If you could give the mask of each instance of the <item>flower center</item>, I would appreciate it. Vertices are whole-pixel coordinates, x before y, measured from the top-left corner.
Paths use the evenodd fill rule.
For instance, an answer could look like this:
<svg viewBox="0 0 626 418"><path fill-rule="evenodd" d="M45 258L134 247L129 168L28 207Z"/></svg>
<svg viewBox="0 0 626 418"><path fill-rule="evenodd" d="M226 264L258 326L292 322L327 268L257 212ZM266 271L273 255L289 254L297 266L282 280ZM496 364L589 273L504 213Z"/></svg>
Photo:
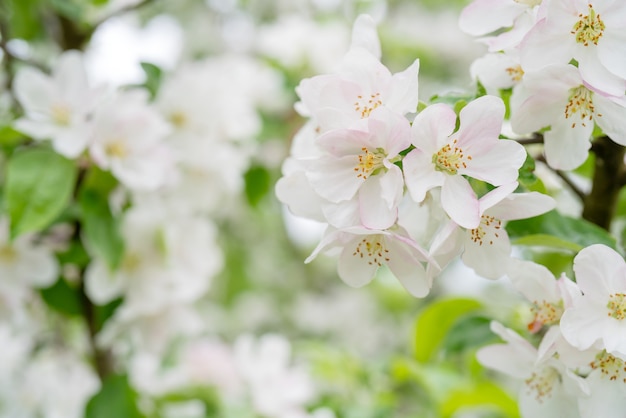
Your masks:
<svg viewBox="0 0 626 418"><path fill-rule="evenodd" d="M523 77L524 73L521 66L519 65L518 65L514 67L509 67L505 69L505 70L513 82L517 83L521 81Z"/></svg>
<svg viewBox="0 0 626 418"><path fill-rule="evenodd" d="M526 5L530 7L533 7L537 5L541 4L542 0L514 0L515 2Z"/></svg>
<svg viewBox="0 0 626 418"><path fill-rule="evenodd" d="M177 128L181 128L185 126L187 122L187 117L184 112L178 111L174 111L176 112L171 113L169 118L171 123Z"/></svg>
<svg viewBox="0 0 626 418"><path fill-rule="evenodd" d="M591 369L600 369L601 373L612 381L617 381L618 377L622 382L626 383L625 362L621 359L615 357L605 351L597 355L595 360L590 363Z"/></svg>
<svg viewBox="0 0 626 418"><path fill-rule="evenodd" d="M595 114L595 107L593 103L593 92L583 86L579 86L570 90L571 93L568 102L565 107L565 118L567 119L576 115L580 117L582 126L586 126L585 120L592 121L594 116L601 117L600 113ZM575 128L577 122L573 122L571 127Z"/></svg>
<svg viewBox="0 0 626 418"><path fill-rule="evenodd" d="M457 174L457 171L462 168L467 168L466 162L473 158L469 155L465 155L462 149L456 146L457 140L455 139L451 144L447 144L440 149L437 153L433 155L432 160L437 170L445 172L452 175Z"/></svg>
<svg viewBox="0 0 626 418"><path fill-rule="evenodd" d="M71 112L69 108L65 105L61 104L53 104L51 110L52 119L59 125L68 126L71 120Z"/></svg>
<svg viewBox="0 0 626 418"><path fill-rule="evenodd" d="M502 229L502 221L492 216L486 215L482 215L481 217L479 226L477 228L470 230L470 234L471 240L481 246L485 243L493 246L493 239L499 237L498 230Z"/></svg>
<svg viewBox="0 0 626 418"><path fill-rule="evenodd" d="M526 385L530 393L534 393L536 399L539 403L543 403L545 399L551 397L552 392L555 381L558 381L560 377L560 373L553 367L546 367L541 370L533 373L530 378L525 380Z"/></svg>
<svg viewBox="0 0 626 418"><path fill-rule="evenodd" d="M123 158L129 153L124 143L120 140L115 140L106 144L105 148L105 152L109 157L116 158Z"/></svg>
<svg viewBox="0 0 626 418"><path fill-rule="evenodd" d="M534 301L530 311L534 314L534 319L528 326L528 330L533 333L538 332L543 325L552 325L558 323L564 311L562 300L557 304L551 303L544 300L540 302Z"/></svg>
<svg viewBox="0 0 626 418"><path fill-rule="evenodd" d="M0 246L0 261L2 261L8 263L12 262L16 259L17 255L17 254L14 248L10 246L6 245L2 246Z"/></svg>
<svg viewBox="0 0 626 418"><path fill-rule="evenodd" d="M618 320L624 320L626 317L626 294L622 293L616 293L610 295L609 300L607 307L609 311L607 316L614 318Z"/></svg>
<svg viewBox="0 0 626 418"><path fill-rule="evenodd" d="M575 35L576 42L580 43L587 47L591 43L597 45L599 40L602 36L605 28L605 23L600 19L600 14L596 14L592 4L588 4L589 10L588 15L579 14L579 20L574 25L572 29L571 34Z"/></svg>
<svg viewBox="0 0 626 418"><path fill-rule="evenodd" d="M383 104L380 98L380 93L374 93L376 94L364 95L358 95L357 99L354 103L354 108L357 113L360 114L361 118L365 118L369 117L372 111Z"/></svg>
<svg viewBox="0 0 626 418"><path fill-rule="evenodd" d="M375 265L382 266L382 263L390 262L389 251L386 247L382 235L374 235L362 239L357 245L353 254L353 256L366 259L369 265Z"/></svg>
<svg viewBox="0 0 626 418"><path fill-rule="evenodd" d="M366 147L362 147L362 153L358 157L358 163L354 170L359 178L367 179L369 176L377 174L384 166L385 154L383 148L377 148L374 152L370 152Z"/></svg>

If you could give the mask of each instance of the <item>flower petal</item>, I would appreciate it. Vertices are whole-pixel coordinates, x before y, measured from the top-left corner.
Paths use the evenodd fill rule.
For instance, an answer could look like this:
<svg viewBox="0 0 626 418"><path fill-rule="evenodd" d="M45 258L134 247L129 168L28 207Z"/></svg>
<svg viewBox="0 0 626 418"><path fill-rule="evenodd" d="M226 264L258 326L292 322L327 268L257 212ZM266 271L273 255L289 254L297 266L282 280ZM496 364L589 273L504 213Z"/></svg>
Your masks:
<svg viewBox="0 0 626 418"><path fill-rule="evenodd" d="M479 204L475 193L466 179L461 176L446 176L441 193L441 200L444 211L460 226L470 229L476 228L480 222Z"/></svg>

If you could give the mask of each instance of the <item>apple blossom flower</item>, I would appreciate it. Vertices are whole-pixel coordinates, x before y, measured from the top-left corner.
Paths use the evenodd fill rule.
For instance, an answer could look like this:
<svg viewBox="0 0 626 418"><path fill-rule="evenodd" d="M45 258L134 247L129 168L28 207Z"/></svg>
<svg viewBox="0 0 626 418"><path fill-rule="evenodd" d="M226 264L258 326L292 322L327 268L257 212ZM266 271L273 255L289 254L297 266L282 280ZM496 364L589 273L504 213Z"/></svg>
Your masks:
<svg viewBox="0 0 626 418"><path fill-rule="evenodd" d="M529 332L536 333L544 326L549 326L559 324L563 312L572 305L575 298L579 297L581 293L577 285L563 274L557 280L545 266L530 261L513 259L510 263L507 275L515 288L527 298L532 304L531 311L533 315L532 321L528 325Z"/></svg>
<svg viewBox="0 0 626 418"><path fill-rule="evenodd" d="M568 64L572 59L577 61L584 82L602 92L616 96L623 95L626 87L626 46L623 35L623 27L626 20L626 3L612 0L577 1L567 0L551 0L547 6L546 16L533 27L521 44L521 60L524 71L534 71L551 64Z"/></svg>
<svg viewBox="0 0 626 418"><path fill-rule="evenodd" d="M563 335L568 342L582 351L589 348L604 349L610 354L626 361L626 264L622 256L612 249L602 244L595 244L580 251L574 260L574 270L576 277L576 281L583 295L575 300L572 306L566 309L561 320L561 328Z"/></svg>
<svg viewBox="0 0 626 418"><path fill-rule="evenodd" d="M470 67L470 72L474 80L478 80L485 88L489 94L499 94L499 89L505 89L512 88L520 83L524 75L524 73L519 62L519 57L514 51L508 52L489 53L473 62Z"/></svg>
<svg viewBox="0 0 626 418"><path fill-rule="evenodd" d="M25 115L14 123L15 128L37 140L51 139L53 148L56 152L69 158L77 157L84 151L88 144L90 136L89 118L97 105L99 92L89 86L81 52L71 50L62 54L54 67L51 75L44 74L39 70L29 66L20 69L15 76L14 87L15 96L24 109Z"/></svg>
<svg viewBox="0 0 626 418"><path fill-rule="evenodd" d="M315 394L314 385L304 367L297 365L290 365L291 351L291 346L288 340L277 334L267 334L257 339L247 334L237 338L234 345L234 354L236 367L241 377L248 387L253 408L261 415L279 418L287 418L301 414L304 418L305 405L312 400Z"/></svg>
<svg viewBox="0 0 626 418"><path fill-rule="evenodd" d="M401 169L393 163L401 158L400 153L410 146L410 126L407 119L387 109L381 108L374 112L370 117L351 129L335 129L327 132L316 139L318 145L326 154L306 162L306 176L315 192L330 202L338 204L355 199L361 224L371 229L384 229L393 225L397 218L397 207L403 195L404 182Z"/></svg>
<svg viewBox="0 0 626 418"><path fill-rule="evenodd" d="M438 234L431 246L430 253L442 267L447 264L452 258L462 251L462 260L465 265L471 268L478 274L486 278L493 279L499 278L506 273L512 260L511 255L511 244L507 233L504 227L506 221L530 218L545 213L555 207L555 201L551 197L536 192L524 193L512 193L517 187L518 183L514 182L499 187L487 193L478 200L480 223L476 228L463 228L452 220Z"/></svg>
<svg viewBox="0 0 626 418"><path fill-rule="evenodd" d="M551 335L547 336L538 349L512 330L506 328L500 323L494 321L490 324L492 331L501 337L506 343L489 345L480 349L476 355L479 362L488 367L504 373L518 379L523 379L523 384L520 389L518 402L522 417L527 418L551 418L559 416L574 417L581 417L578 408L577 399L589 392L584 380L565 367L554 355L553 351L547 349L542 345L551 343L553 339ZM550 334L558 332L558 328L552 328L547 332ZM590 415L581 415L585 417Z"/></svg>
<svg viewBox="0 0 626 418"><path fill-rule="evenodd" d="M511 121L513 130L520 134L535 132L550 125L550 130L544 133L544 150L547 162L553 168L567 170L580 166L586 159L591 145L590 140L595 123L616 143L626 146L626 128L622 122L626 116L626 96L609 96L584 82L577 68L571 65L553 65L536 72L526 72L523 81L515 91L511 99Z"/></svg>
<svg viewBox="0 0 626 418"><path fill-rule="evenodd" d="M19 298L28 287L44 288L53 284L58 277L59 269L58 262L54 255L52 250L43 245L36 243L32 234L23 234L11 241L9 230L9 219L0 217L0 278L0 293L7 293L8 297Z"/></svg>
<svg viewBox="0 0 626 418"><path fill-rule="evenodd" d="M590 364L592 369L585 379L590 391L589 396L579 398L578 401L580 412L582 417L592 417L621 418L626 407L626 361L622 358L610 354L603 350L596 357Z"/></svg>
<svg viewBox="0 0 626 418"><path fill-rule="evenodd" d="M93 126L93 136L89 149L91 157L99 167L108 170L126 186L132 189L153 190L165 183L172 168L172 162L171 152L166 146L163 141L170 132L170 127L147 102L147 92L142 90L120 92L99 107L94 115Z"/></svg>
<svg viewBox="0 0 626 418"><path fill-rule="evenodd" d="M526 156L523 146L516 142L499 139L505 109L502 100L493 96L483 96L471 102L460 111L460 128L453 133L456 123L456 113L446 104L437 104L430 106L416 116L412 128L414 149L403 159L403 167L406 184L412 198L417 202L423 201L428 191L436 187L441 187L441 199L443 210L460 226L471 229L479 227L481 218L477 196L464 176L484 181L497 186L515 181Z"/></svg>
<svg viewBox="0 0 626 418"><path fill-rule="evenodd" d="M380 46L373 21L370 16L362 15L355 22L351 48L347 53L337 73L317 76L302 80L296 90L301 100L296 107L302 115L312 117L318 125L321 133L338 128L350 128L355 122L368 117L377 108L386 107L402 116L416 111L418 102L418 82L419 60L415 60L413 64L400 73L392 74L380 61Z"/></svg>
<svg viewBox="0 0 626 418"><path fill-rule="evenodd" d="M360 287L370 282L374 277L379 267L386 265L394 276L398 279L408 292L417 297L424 297L430 292L431 282L422 263L433 262L427 253L409 237L407 232L399 226L395 226L389 230L374 230L361 227L350 227L339 230L329 227L321 241L310 256L306 259L305 263L311 262L322 251L338 250L340 252L338 262L338 273L341 279L347 284L354 287Z"/></svg>

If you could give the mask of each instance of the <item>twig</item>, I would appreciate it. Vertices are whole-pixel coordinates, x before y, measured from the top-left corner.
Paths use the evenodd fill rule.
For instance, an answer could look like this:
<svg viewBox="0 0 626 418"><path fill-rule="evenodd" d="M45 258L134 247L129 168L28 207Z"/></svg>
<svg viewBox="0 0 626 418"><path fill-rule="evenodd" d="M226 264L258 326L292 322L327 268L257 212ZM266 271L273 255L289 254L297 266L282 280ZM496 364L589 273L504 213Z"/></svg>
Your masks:
<svg viewBox="0 0 626 418"><path fill-rule="evenodd" d="M111 18L124 14L131 11L139 9L154 1L155 0L142 0L140 2L123 7L113 12L99 21L95 22L92 28L92 31L95 31L96 28Z"/></svg>
<svg viewBox="0 0 626 418"><path fill-rule="evenodd" d="M544 142L544 138L542 134L538 133L534 133L530 138L526 138L516 139L514 140L522 145L541 144L545 143Z"/></svg>
<svg viewBox="0 0 626 418"><path fill-rule="evenodd" d="M542 162L559 177L563 180L564 183L584 202L587 196L569 177L566 172L550 167L546 162L545 156L541 155L535 159Z"/></svg>

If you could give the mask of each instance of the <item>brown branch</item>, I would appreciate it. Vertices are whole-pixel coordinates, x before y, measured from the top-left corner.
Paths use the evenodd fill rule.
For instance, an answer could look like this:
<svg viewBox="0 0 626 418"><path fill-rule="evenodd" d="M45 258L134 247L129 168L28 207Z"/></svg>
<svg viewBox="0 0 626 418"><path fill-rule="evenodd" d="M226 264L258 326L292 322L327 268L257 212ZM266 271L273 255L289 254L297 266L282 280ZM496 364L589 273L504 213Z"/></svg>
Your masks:
<svg viewBox="0 0 626 418"><path fill-rule="evenodd" d="M105 17L98 21L91 27L94 32L96 28L111 18L122 15L128 12L142 8L150 3L151 3L155 0L142 0L140 2L123 7L117 10Z"/></svg>
<svg viewBox="0 0 626 418"><path fill-rule="evenodd" d="M544 142L544 138L542 134L540 133L534 133L531 137L527 138L515 139L514 140L522 145L543 144Z"/></svg>
<svg viewBox="0 0 626 418"><path fill-rule="evenodd" d="M537 161L541 161L561 179L571 190L575 194L584 202L587 196L569 177L566 172L550 167L547 163L545 157L542 155L536 158Z"/></svg>
<svg viewBox="0 0 626 418"><path fill-rule="evenodd" d="M583 218L609 231L616 210L619 193L624 183L624 179L626 170L624 164L624 157L626 148L614 142L606 136L595 139L591 149L596 156L595 160L592 189L589 195L584 199Z"/></svg>

